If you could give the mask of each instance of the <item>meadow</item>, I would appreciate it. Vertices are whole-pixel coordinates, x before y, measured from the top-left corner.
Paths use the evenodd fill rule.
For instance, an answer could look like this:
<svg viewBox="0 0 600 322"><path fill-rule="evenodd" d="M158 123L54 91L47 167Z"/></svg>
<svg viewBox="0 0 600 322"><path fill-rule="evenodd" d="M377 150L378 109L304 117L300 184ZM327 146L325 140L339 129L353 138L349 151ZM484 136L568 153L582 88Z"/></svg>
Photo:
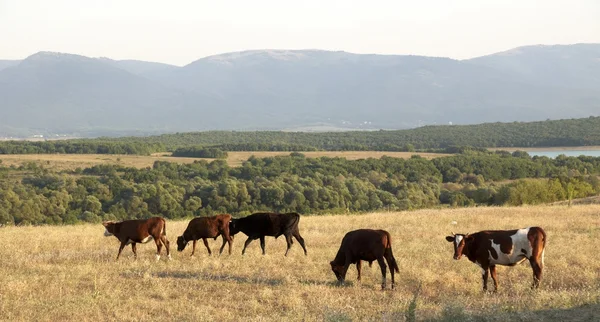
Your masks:
<svg viewBox="0 0 600 322"><path fill-rule="evenodd" d="M148 156L136 155L89 154L14 154L0 155L0 159L3 166L19 166L28 162L34 162L42 165L46 167L58 170L73 170L77 168L86 168L101 164L109 164L140 168L151 167L155 161L165 161L181 163L191 163L197 160L205 160L209 162L215 159L205 158L204 159L183 157L171 157L169 153L156 153ZM387 156L401 158L409 158L413 155L417 154L427 159L430 159L442 156L448 156L449 154L410 152L354 151L314 151L310 152L301 152L307 157L341 157L351 160L370 158L380 158L385 155ZM230 166L241 166L243 162L253 155L259 158L278 156L287 156L292 152L273 152L257 151L255 152L228 152L228 156L227 161Z"/></svg>
<svg viewBox="0 0 600 322"><path fill-rule="evenodd" d="M0 249L0 320L156 321L364 321L592 321L600 319L600 205L576 205L570 206L479 207L327 216L304 215L300 222L300 231L307 243L308 257L295 242L288 257L284 257L285 239L266 238L267 255L261 255L259 241L254 241L243 257L240 252L246 235L236 234L232 255L209 256L200 241L195 258L190 258L191 245L181 253L176 251L176 238L186 227L188 221L167 221L167 228L173 259L154 261L155 246L152 242L138 247L139 258L135 261L129 245L118 262L114 260L119 246L115 237L103 237L104 228L99 224L91 225L28 227L2 227L0 231L4 245ZM485 229L508 229L541 225L548 235L544 276L539 290L531 291L532 272L527 262L514 267L498 267L499 293L482 293L480 268L466 259L454 261L452 245L443 238L451 232L473 232ZM345 233L357 228L381 228L389 231L393 239L393 251L401 271L396 276L396 290L380 291L380 267L363 265L362 283L357 283L355 265L349 268L346 285L339 286L329 266ZM209 242L214 254L222 243L220 238Z"/></svg>

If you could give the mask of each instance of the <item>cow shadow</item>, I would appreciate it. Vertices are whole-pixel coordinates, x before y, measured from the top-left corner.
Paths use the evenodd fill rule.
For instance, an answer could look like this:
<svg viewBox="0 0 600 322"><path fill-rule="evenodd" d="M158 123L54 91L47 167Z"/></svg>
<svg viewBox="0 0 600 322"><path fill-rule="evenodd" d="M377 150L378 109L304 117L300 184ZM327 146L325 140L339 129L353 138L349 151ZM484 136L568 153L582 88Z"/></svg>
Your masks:
<svg viewBox="0 0 600 322"><path fill-rule="evenodd" d="M162 272L152 273L152 276L158 278L190 279L198 279L216 281L229 281L238 283L251 284L258 284L272 286L276 286L284 284L284 280L282 279L238 276L222 274L213 274L198 272L196 273L184 271L176 271L174 272Z"/></svg>
<svg viewBox="0 0 600 322"><path fill-rule="evenodd" d="M304 285L311 286L318 286L339 287L350 287L351 285L352 284L345 283L341 284L337 281L335 279L333 280L328 281L318 280L308 280L304 279L299 281L299 283Z"/></svg>

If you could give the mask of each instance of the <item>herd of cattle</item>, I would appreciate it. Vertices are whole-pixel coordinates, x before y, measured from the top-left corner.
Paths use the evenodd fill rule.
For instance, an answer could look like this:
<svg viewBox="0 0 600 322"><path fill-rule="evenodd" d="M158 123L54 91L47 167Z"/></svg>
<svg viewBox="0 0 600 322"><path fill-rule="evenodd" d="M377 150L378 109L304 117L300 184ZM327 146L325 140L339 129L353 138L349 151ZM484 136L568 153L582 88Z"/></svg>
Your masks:
<svg viewBox="0 0 600 322"><path fill-rule="evenodd" d="M453 234L445 239L454 244L454 259L458 260L464 255L482 268L483 290L487 290L487 282L490 272L496 291L498 287L496 265L514 266L528 259L533 271L533 289L538 287L542 276L546 235L540 226L514 230L504 230L482 231L471 234ZM265 236L279 237L284 234L287 244L286 257L291 247L293 237L298 241L307 255L306 245L298 229L300 215L296 213L256 213L243 218L235 219L228 214L222 214L211 217L192 218L183 234L177 238L177 249L182 252L189 242L192 241L192 256L195 254L197 240L202 239L209 253L212 253L206 239L222 236L223 242L219 252L221 254L227 242L230 255L234 235L241 232L248 236L242 251L242 256L252 240L259 239L263 255L265 254ZM361 278L361 261L367 261L370 267L373 261L377 261L381 269L382 277L382 289L386 288L386 271L389 266L392 280L392 290L394 286L394 272L400 271L392 252L392 242L390 234L384 230L358 229L347 233L343 238L339 249L334 259L330 262L331 268L339 282L343 282L350 264L356 264L359 282ZM157 248L156 259L160 260L161 248L165 246L167 257L171 259L169 244L167 237L165 220L159 216L144 220L129 220L118 222L103 222L106 236L114 235L120 242L117 260L126 245L130 244L135 257L137 257L136 244L154 240Z"/></svg>

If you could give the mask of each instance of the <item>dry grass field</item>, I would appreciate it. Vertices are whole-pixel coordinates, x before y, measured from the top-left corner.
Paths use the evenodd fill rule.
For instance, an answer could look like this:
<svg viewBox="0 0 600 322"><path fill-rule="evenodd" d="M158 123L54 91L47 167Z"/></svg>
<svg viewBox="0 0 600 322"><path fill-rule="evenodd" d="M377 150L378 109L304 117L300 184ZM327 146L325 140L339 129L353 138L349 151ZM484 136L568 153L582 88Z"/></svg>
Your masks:
<svg viewBox="0 0 600 322"><path fill-rule="evenodd" d="M13 165L18 166L28 162L35 162L49 168L60 170L72 170L78 168L85 168L100 164L118 164L124 166L142 168L147 167L151 167L156 160L183 163L191 163L197 160L204 160L211 161L214 159L183 158L179 157L170 157L169 153L157 153L150 156L126 155L90 154L33 154L11 155L0 155L0 160L2 160L2 165L7 166ZM319 157L323 156L334 157L342 157L352 160L368 158L379 158L385 155L392 157L405 158L410 158L412 155L417 154L425 158L430 159L442 156L447 156L450 154L399 152L357 151L342 151L338 152L324 151L302 153L307 157ZM283 155L289 155L291 152L228 152L229 157L227 161L230 166L239 166L252 155L259 157L265 157Z"/></svg>
<svg viewBox="0 0 600 322"><path fill-rule="evenodd" d="M244 256L240 255L245 235L236 235L232 255L208 256L201 242L195 258L188 257L192 249L176 252L175 239L185 228L187 221L168 221L167 226L173 257L173 261L154 261L155 245L151 243L138 246L139 259L135 261L128 245L119 261L115 262L118 246L116 238L102 236L104 229L100 224L56 227L0 227L3 245L0 249L0 320L58 321L62 320L99 321L365 321L600 321L600 205L555 206L445 209L343 216L302 216L300 230L307 243L308 256L304 256L298 244L294 244L288 257L284 257L285 239L266 238L267 256L260 255L259 241L252 242ZM527 263L498 269L500 290L497 294L481 292L480 268L463 257L459 262L452 259L452 245L443 238L451 232L473 232L485 229L509 229L534 225L545 227L548 237L545 260L545 273L540 290L530 291L531 270ZM377 265L363 265L363 282L357 284L355 266L349 269L346 286L338 286L329 266L345 233L356 228L384 228L392 234L393 250L401 271L396 276L396 290L380 291L380 272ZM214 252L222 241L218 240L209 242Z"/></svg>

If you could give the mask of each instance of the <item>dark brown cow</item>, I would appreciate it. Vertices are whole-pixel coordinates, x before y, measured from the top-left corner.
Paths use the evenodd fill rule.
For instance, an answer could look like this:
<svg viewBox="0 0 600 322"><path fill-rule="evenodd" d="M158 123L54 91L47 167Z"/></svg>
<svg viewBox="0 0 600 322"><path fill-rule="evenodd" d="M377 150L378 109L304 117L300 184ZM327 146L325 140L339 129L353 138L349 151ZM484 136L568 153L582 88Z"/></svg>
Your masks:
<svg viewBox="0 0 600 322"><path fill-rule="evenodd" d="M193 242L191 256L194 256L197 240L202 238L210 256L212 253L207 241L207 237L216 239L220 235L222 236L223 242L219 252L221 254L227 242L229 245L229 254L231 254L231 249L233 240L229 232L229 223L232 217L228 214L221 214L211 217L199 217L191 220L183 234L177 238L178 251L183 251L190 240Z"/></svg>
<svg viewBox="0 0 600 322"><path fill-rule="evenodd" d="M265 236L273 236L277 238L282 235L286 237L287 247L285 254L286 257L293 242L292 237L296 238L304 250L305 255L307 255L304 239L300 236L298 225L300 219L300 215L296 213L286 213L282 214L274 213L256 213L246 217L234 219L230 222L230 233L232 236L241 231L248 236L242 251L242 256L245 252L246 248L252 240L259 239L263 255L265 254Z"/></svg>
<svg viewBox="0 0 600 322"><path fill-rule="evenodd" d="M135 259L137 257L136 243L146 243L153 239L154 239L157 249L156 260L159 260L161 251L163 245L165 246L167 255L170 261L171 257L169 247L169 242L166 235L166 224L164 219L159 217L155 217L144 220L129 220L118 222L110 221L102 223L106 229L104 235L109 236L113 235L121 242L118 253L117 258L118 259L123 249L126 245L131 244Z"/></svg>
<svg viewBox="0 0 600 322"><path fill-rule="evenodd" d="M532 227L516 230L501 230L483 231L471 234L454 234L445 238L449 242L453 242L454 246L454 260L460 259L462 255L466 255L469 260L479 265L482 270L483 286L483 290L487 291L487 282L489 273L491 273L496 292L498 288L496 269L496 265L513 266L518 264L528 259L533 271L533 281L532 288L537 288L541 281L544 262L544 252L547 239L544 230L539 227Z"/></svg>
<svg viewBox="0 0 600 322"><path fill-rule="evenodd" d="M392 243L390 234L384 230L360 229L349 232L344 236L339 250L334 260L329 263L339 282L344 282L347 271L351 264L356 263L356 267L358 272L358 281L361 281L361 260L368 261L370 267L372 262L376 260L380 266L382 275L382 289L386 288L386 266L384 258L389 266L392 280L392 290L395 285L394 272L399 272L398 266L392 252Z"/></svg>

